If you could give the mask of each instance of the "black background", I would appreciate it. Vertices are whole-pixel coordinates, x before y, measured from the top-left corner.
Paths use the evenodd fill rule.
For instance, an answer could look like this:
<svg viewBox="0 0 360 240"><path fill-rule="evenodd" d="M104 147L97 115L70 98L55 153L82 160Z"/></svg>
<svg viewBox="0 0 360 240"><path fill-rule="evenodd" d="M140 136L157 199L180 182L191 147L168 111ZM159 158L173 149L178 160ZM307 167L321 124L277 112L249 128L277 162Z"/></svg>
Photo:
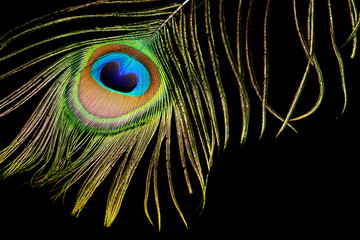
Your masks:
<svg viewBox="0 0 360 240"><path fill-rule="evenodd" d="M240 133L241 119L237 89L235 81L224 83L228 97L230 116L230 140L227 149L215 157L215 162L210 175L205 209L200 217L197 210L199 195L179 194L179 200L189 224L189 229L186 229L172 204L166 185L166 176L159 175L164 181L160 197L162 212L162 229L160 233L147 220L143 210L144 181L146 174L147 163L143 161L133 178L118 216L111 228L104 228L102 224L107 193L105 188L98 190L78 218L70 215L76 194L76 188L68 194L64 203L50 200L49 188L35 188L23 183L29 180L30 175L23 175L10 178L0 182L0 231L3 236L8 233L14 236L24 233L28 236L63 237L99 235L103 238L147 237L190 235L197 233L207 236L214 234L228 235L237 238L252 239L259 236L268 237L322 236L332 234L348 234L357 225L353 219L357 216L358 171L356 165L358 158L358 138L359 134L357 110L360 103L357 96L359 73L359 55L353 60L349 59L351 44L342 50L345 63L348 93L348 106L344 115L339 118L343 102L338 67L328 34L328 14L326 6L319 3L316 9L317 26L316 46L326 85L325 96L322 106L313 116L293 124L299 132L299 136L287 129L275 140L275 136L282 123L270 116L264 137L259 141L260 125L260 104L248 81L252 110L249 137L245 145L240 145ZM296 85L290 88L291 84L300 82L306 61L295 31L292 15L291 1L281 1L283 5L276 3L272 6L270 28L270 43L272 47L270 61L272 65L270 84L270 102L284 114L296 89ZM12 3L2 8L1 29L2 33L26 21L65 6L72 5L70 0L55 4L50 1L27 1L20 4ZM263 5L259 5L256 16L254 12L254 55L258 54L257 72L261 80L262 46L262 37ZM338 43L344 42L349 32L346 0L343 5L339 4L334 9ZM313 71L304 98L298 114L311 107L317 97L316 76ZM1 132L4 139L10 139L11 121L2 120ZM174 173L174 179L179 176L179 192L187 190L182 184L181 173ZM306 13L306 4L299 6L301 14ZM234 13L234 9L228 7L227 16ZM225 55L220 55L221 62L227 62ZM297 45L292 51L284 46ZM304 15L301 19L306 22Z"/></svg>

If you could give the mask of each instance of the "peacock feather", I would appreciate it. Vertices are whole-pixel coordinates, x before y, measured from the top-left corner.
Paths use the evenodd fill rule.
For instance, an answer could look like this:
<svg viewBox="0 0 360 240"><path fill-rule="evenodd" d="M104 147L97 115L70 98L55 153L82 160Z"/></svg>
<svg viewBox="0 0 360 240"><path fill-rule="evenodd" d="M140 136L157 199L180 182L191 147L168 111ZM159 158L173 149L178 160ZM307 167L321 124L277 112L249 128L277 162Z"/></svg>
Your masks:
<svg viewBox="0 0 360 240"><path fill-rule="evenodd" d="M340 49L335 37L334 20L331 1L317 3L311 0L305 5L307 16L303 24L297 15L299 1L294 0L292 6L294 26L307 63L300 82L286 113L279 113L270 103L270 92L269 21L273 4L270 0L263 7L263 82L259 81L251 44L253 11L257 1L194 0L178 1L148 0L97 0L66 8L27 22L7 32L0 37L1 86L12 86L0 103L0 119L25 107L28 100L40 94L42 98L18 134L0 153L1 172L3 178L30 171L34 173L31 183L36 186L54 185L54 199L63 196L78 181L82 182L71 214L78 216L88 201L108 175L113 176L106 203L105 226L110 226L115 220L132 177L141 160L148 162L144 202L145 213L152 224L154 220L148 209L149 198L153 196L157 215L157 226L161 228L161 213L158 184L158 165L164 162L172 201L186 226L185 217L177 200L172 175L172 162L180 162L183 168L184 181L189 193L193 193L193 181L189 176L194 173L201 190L203 208L205 203L208 178L214 155L226 148L230 134L228 100L238 102L242 120L238 140L244 144L248 135L250 119L250 89L256 94L261 103L261 124L260 139L264 134L269 116L276 118L281 122L277 136L287 128L297 132L292 122L311 116L320 106L324 96L324 79L315 46L316 33L315 14L317 4L328 7L328 30L333 49L338 63L344 99L342 114L347 104L344 66ZM303 114L293 117L294 113L311 72L315 73L319 90L317 99L313 106ZM353 41L352 59L356 56L357 46L356 33L360 25L355 0L343 1L349 8L349 25L352 29L346 43ZM238 89L238 99L228 99L223 85L225 81L235 82ZM148 158L142 158L147 150L153 154ZM221 53L227 61L218 59ZM179 153L175 158L172 154L173 150Z"/></svg>

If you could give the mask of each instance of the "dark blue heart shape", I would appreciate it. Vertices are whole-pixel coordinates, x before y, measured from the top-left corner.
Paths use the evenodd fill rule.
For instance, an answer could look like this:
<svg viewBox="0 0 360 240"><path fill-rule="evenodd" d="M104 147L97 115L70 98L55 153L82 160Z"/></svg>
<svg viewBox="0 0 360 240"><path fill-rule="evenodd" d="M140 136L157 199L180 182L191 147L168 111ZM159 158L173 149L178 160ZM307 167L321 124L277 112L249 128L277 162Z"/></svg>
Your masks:
<svg viewBox="0 0 360 240"><path fill-rule="evenodd" d="M118 62L116 61L111 61L106 64L101 70L100 77L100 81L107 87L120 92L128 93L132 91L136 86L138 81L138 77L133 73L129 73L122 75L120 75L120 71L119 70L120 66Z"/></svg>

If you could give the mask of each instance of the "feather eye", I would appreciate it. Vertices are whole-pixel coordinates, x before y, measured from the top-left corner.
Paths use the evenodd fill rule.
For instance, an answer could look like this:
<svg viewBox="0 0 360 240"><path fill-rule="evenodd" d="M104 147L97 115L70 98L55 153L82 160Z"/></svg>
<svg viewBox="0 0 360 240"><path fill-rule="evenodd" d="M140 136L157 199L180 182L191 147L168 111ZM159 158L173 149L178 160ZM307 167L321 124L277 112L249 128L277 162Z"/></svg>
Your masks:
<svg viewBox="0 0 360 240"><path fill-rule="evenodd" d="M154 61L144 53L146 51L139 52L140 45L136 49L132 46L123 44L112 43L90 48L83 53L83 59L80 64L86 66L69 84L66 94L66 99L69 111L79 123L94 131L117 132L121 129L129 128L129 124L133 126L136 121L149 114L149 112L159 107L164 100L165 92L165 84L160 75L159 70L156 66Z"/></svg>

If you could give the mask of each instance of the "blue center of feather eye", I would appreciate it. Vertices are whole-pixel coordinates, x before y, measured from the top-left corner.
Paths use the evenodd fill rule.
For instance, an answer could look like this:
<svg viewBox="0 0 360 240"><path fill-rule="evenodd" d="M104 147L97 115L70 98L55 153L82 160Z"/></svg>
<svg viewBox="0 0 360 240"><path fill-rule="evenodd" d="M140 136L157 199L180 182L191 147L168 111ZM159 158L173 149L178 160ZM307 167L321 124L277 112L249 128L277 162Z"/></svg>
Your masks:
<svg viewBox="0 0 360 240"><path fill-rule="evenodd" d="M146 92L150 85L150 77L149 73L143 64L142 64L131 57L124 53L118 52L113 52L104 55L96 60L93 64L91 71L92 77L101 85L108 90L117 92L123 94L133 96L141 96Z"/></svg>
<svg viewBox="0 0 360 240"><path fill-rule="evenodd" d="M130 92L136 87L138 80L137 76L133 73L124 74L120 75L121 74L119 70L119 64L117 61L113 61L108 63L101 69L100 77L100 81L107 87L120 92L126 93Z"/></svg>

